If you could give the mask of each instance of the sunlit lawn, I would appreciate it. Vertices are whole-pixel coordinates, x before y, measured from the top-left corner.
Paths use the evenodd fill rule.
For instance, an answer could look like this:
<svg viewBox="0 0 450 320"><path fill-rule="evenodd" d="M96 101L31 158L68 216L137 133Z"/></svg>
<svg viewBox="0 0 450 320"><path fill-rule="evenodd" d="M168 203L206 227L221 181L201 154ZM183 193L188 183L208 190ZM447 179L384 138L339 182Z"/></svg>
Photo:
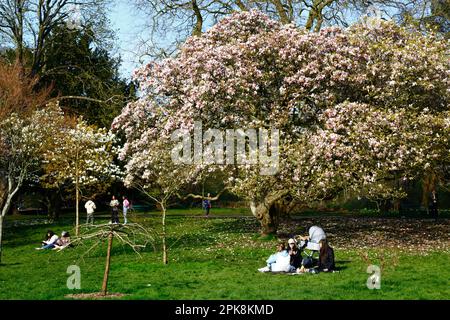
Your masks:
<svg viewBox="0 0 450 320"><path fill-rule="evenodd" d="M398 252L390 252L396 259L388 260L382 273L380 290L369 290L365 284L369 275L366 273L367 265L358 250L335 250L339 273L294 275L258 273L257 269L265 265L265 260L275 246L277 239L263 240L258 237L258 223L252 218L221 218L209 219L198 217L184 217L169 215L168 221L169 265L163 265L161 252L150 247L142 253L142 258L116 242L113 252L109 291L128 294L124 299L316 299L450 299L449 253L432 252L425 256ZM88 248L89 244L60 252L35 250L49 227L59 233L63 230L73 230L72 219L65 218L57 224L13 227L9 224L4 235L4 246L3 263L0 267L0 299L65 299L66 294L96 292L100 290L105 259L105 245L80 258ZM81 269L81 290L70 291L66 286L68 265L79 265ZM160 227L160 218L137 213L132 219L158 231ZM377 249L372 249L370 253L375 256ZM155 243L158 249L161 243ZM98 219L97 223L106 222Z"/></svg>

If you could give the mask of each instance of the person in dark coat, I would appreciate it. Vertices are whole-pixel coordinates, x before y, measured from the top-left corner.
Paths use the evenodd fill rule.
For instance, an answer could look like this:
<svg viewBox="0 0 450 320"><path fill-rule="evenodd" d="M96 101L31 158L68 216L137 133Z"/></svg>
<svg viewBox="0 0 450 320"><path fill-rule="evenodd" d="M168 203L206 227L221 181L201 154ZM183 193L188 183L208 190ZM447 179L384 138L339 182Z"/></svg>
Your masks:
<svg viewBox="0 0 450 320"><path fill-rule="evenodd" d="M334 251L328 244L328 240L324 239L319 242L320 246L320 251L318 265L318 269L319 271L328 272L335 270L335 264Z"/></svg>
<svg viewBox="0 0 450 320"><path fill-rule="evenodd" d="M203 200L203 209L205 213L205 216L208 217L209 217L210 210L211 208L210 193L208 193L207 196L207 198Z"/></svg>
<svg viewBox="0 0 450 320"><path fill-rule="evenodd" d="M431 217L435 219L436 222L438 218L438 200L436 192L434 188L431 193L430 200L429 204Z"/></svg>
<svg viewBox="0 0 450 320"><path fill-rule="evenodd" d="M328 241L325 239L319 240L320 250L317 268L307 268L302 264L301 268L298 268L296 272L299 273L305 273L310 272L308 273L327 272L333 272L335 269L335 265L334 250L328 245Z"/></svg>
<svg viewBox="0 0 450 320"><path fill-rule="evenodd" d="M297 245L296 241L292 238L288 241L289 248L288 246L288 252L290 256L290 264L294 269L294 271L301 266L302 258L301 253L300 255L300 250Z"/></svg>

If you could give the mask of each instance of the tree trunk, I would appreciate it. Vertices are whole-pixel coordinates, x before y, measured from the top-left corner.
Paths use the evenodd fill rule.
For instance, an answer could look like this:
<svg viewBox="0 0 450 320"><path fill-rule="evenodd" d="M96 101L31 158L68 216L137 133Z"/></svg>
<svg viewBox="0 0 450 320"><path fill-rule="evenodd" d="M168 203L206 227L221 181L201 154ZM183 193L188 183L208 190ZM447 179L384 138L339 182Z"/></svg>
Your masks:
<svg viewBox="0 0 450 320"><path fill-rule="evenodd" d="M48 214L48 218L55 220L59 219L59 215L61 208L61 198L59 193L58 190L52 189L46 189L46 203Z"/></svg>
<svg viewBox="0 0 450 320"><path fill-rule="evenodd" d="M265 202L258 202L252 201L250 204L250 208L253 214L259 221L261 225L261 231L262 235L276 234L278 225L278 219L273 215L276 214L274 209L271 210L272 205L269 205Z"/></svg>
<svg viewBox="0 0 450 320"><path fill-rule="evenodd" d="M113 240L113 232L111 231L108 237L108 242L107 255L105 269L103 281L102 286L102 295L104 295L104 297L107 293L107 287L109 275L110 268L111 252Z"/></svg>
<svg viewBox="0 0 450 320"><path fill-rule="evenodd" d="M422 205L425 209L427 212L428 215L429 213L429 199L431 191L435 188L436 181L436 177L434 173L426 173L425 176L422 181Z"/></svg>
<svg viewBox="0 0 450 320"><path fill-rule="evenodd" d="M6 215L10 209L12 202L12 200L13 196L9 195L8 195L2 209L1 215L2 217L6 216Z"/></svg>
<svg viewBox="0 0 450 320"><path fill-rule="evenodd" d="M77 179L76 186L76 236L80 235L79 234L79 192L78 185L78 181Z"/></svg>
<svg viewBox="0 0 450 320"><path fill-rule="evenodd" d="M0 265L2 261L2 241L3 225L3 216L0 215Z"/></svg>
<svg viewBox="0 0 450 320"><path fill-rule="evenodd" d="M162 221L162 229L163 229L162 233L162 237L163 255L163 264L168 264L168 257L166 241L166 209L164 204L161 204L162 214L163 214Z"/></svg>
<svg viewBox="0 0 450 320"><path fill-rule="evenodd" d="M5 217L11 206L12 200L19 189L20 183L16 187L13 191L12 188L12 183L9 179L8 186L8 195L7 195L5 203L3 205L2 210L0 214L0 262L1 264L2 246L2 236L3 222L3 218Z"/></svg>

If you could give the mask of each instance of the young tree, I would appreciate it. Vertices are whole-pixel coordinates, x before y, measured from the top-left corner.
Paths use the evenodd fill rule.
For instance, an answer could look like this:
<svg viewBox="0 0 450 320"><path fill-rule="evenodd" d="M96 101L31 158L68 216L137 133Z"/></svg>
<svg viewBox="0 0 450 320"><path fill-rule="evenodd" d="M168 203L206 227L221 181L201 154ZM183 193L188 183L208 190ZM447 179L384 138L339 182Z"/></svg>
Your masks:
<svg viewBox="0 0 450 320"><path fill-rule="evenodd" d="M164 110L156 104L151 102L147 105L139 100L130 104L123 110L122 114L115 119L112 126L113 130L125 134L126 144L120 149L119 159L126 162L126 174L124 179L125 187L136 188L157 204L162 214L162 229L163 263L168 264L168 256L166 240L167 233L166 226L166 213L169 203L187 183L196 183L199 176L199 170L194 166L175 164L170 151L166 146L174 144L168 131L163 127L165 123L160 121Z"/></svg>
<svg viewBox="0 0 450 320"><path fill-rule="evenodd" d="M87 226L81 235L72 241L72 244L78 245L82 245L93 240L97 241L87 250L85 254L89 253L94 248L98 246L106 240L107 242L107 247L105 269L102 284L101 295L105 297L108 293L108 286L111 263L111 253L114 239L118 240L122 245L131 247L136 254L140 255L139 251L146 248L149 243L153 243L155 240L154 236L151 231L139 224L133 223L134 224L120 225L108 224Z"/></svg>
<svg viewBox="0 0 450 320"><path fill-rule="evenodd" d="M120 169L114 163L114 152L113 145L115 137L112 133L103 128L97 129L96 127L87 125L85 121L80 118L78 118L74 127L66 127L59 131L54 137L53 146L44 152L46 174L43 178L49 184L57 185L66 182L70 183L74 187L76 208L76 236L79 232L79 204L82 191L89 187L96 189L103 190L109 186L111 182L120 177Z"/></svg>

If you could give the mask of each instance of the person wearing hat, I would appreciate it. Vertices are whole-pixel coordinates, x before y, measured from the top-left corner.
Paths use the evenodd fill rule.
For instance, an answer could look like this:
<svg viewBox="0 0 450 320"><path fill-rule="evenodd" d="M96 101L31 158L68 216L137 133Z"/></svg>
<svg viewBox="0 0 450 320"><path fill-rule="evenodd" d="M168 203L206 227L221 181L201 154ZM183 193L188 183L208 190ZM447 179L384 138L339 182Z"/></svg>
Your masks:
<svg viewBox="0 0 450 320"><path fill-rule="evenodd" d="M297 245L297 243L292 237L288 242L288 253L290 257L290 264L292 268L294 271L301 266L302 258L300 251Z"/></svg>

